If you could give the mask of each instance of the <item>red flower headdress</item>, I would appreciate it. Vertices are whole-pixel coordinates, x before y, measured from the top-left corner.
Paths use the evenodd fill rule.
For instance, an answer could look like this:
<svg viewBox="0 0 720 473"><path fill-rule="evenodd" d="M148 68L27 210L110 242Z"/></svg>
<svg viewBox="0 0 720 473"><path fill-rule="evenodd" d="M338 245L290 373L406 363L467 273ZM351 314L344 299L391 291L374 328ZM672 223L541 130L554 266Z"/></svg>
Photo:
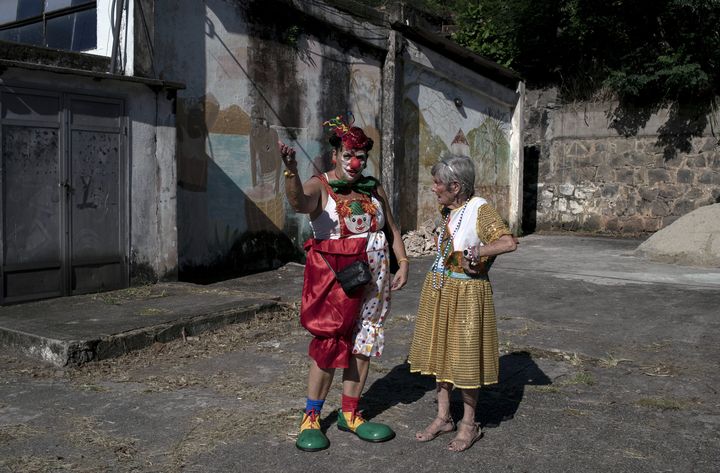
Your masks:
<svg viewBox="0 0 720 473"><path fill-rule="evenodd" d="M353 126L354 120L354 116L348 111L349 123L344 122L342 114L324 122L323 125L329 127L341 140L346 149L362 149L368 151L372 146L373 142L364 132L361 128Z"/></svg>

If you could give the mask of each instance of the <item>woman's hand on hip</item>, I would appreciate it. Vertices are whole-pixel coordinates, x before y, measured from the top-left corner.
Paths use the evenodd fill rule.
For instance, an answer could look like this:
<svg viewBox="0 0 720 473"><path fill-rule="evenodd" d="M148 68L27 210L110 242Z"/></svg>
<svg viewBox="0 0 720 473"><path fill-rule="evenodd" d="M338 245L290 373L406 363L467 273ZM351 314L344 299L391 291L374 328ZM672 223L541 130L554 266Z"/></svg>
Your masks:
<svg viewBox="0 0 720 473"><path fill-rule="evenodd" d="M461 258L461 264L466 274L473 276L484 274L486 271L484 262L477 259L470 260L466 258Z"/></svg>

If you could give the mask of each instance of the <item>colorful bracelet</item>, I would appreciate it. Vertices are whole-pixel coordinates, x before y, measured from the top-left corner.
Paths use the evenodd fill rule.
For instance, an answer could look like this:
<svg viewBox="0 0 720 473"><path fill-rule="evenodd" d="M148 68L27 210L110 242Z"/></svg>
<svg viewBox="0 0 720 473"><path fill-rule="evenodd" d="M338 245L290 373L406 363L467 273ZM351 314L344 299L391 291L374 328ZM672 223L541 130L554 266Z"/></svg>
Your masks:
<svg viewBox="0 0 720 473"><path fill-rule="evenodd" d="M283 173L286 178L292 178L296 176L296 174L286 169Z"/></svg>
<svg viewBox="0 0 720 473"><path fill-rule="evenodd" d="M409 265L409 260L406 258L401 258L397 260L398 265L399 264L403 262L408 262Z"/></svg>

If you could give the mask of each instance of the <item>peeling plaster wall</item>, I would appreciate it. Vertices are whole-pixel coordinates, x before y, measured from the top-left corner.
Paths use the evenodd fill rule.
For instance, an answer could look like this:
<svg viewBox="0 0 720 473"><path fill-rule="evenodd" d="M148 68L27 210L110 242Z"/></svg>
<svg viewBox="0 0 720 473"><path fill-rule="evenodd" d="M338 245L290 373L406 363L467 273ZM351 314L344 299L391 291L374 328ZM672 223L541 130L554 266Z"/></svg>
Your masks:
<svg viewBox="0 0 720 473"><path fill-rule="evenodd" d="M157 280L177 280L178 267L176 180L176 155L175 116L173 106L173 94L163 90L156 94L145 86L130 95L126 103L128 115L132 118L131 129L132 155L131 210L131 283L142 284Z"/></svg>
<svg viewBox="0 0 720 473"><path fill-rule="evenodd" d="M178 233L181 270L219 272L231 268L249 271L268 269L281 262L272 258L294 258L303 241L310 235L307 216L295 214L285 201L283 167L276 150L278 138L298 149L299 170L302 180L329 168L327 136L321 125L324 120L351 110L356 120L378 144L371 154L369 173L379 175L381 83L382 52L349 41L329 26L307 17L282 3L275 8L266 2L234 2L210 0L205 2L158 2L155 28L157 39L155 50L160 76L181 79L188 87L179 93L177 122L178 150ZM272 246L269 262L263 255L268 246Z"/></svg>
<svg viewBox="0 0 720 473"><path fill-rule="evenodd" d="M556 104L557 97L554 89L528 92L526 120L526 145L533 145L538 160L535 181L526 185L526 199L535 213L535 228L539 230L575 230L604 233L636 235L650 233L665 227L683 215L699 207L720 201L720 148L710 129L701 137L693 138L691 152L679 152L675 158L667 160L663 154L663 148L657 145L658 129L667 121L667 111L663 110L651 116L636 136L622 137L610 127L609 112L617 105L611 102Z"/></svg>
<svg viewBox="0 0 720 473"><path fill-rule="evenodd" d="M406 173L401 178L402 188L409 189L417 183L418 194L406 193L401 195L401 220L404 231L416 228L429 219L439 221L437 201L431 190L432 183L431 168L443 156L450 153L471 156L476 166L476 194L485 198L495 206L503 217L515 228L517 223L511 216L511 180L519 177L510 170L520 162L519 140L512 137L520 135L512 118L520 97L513 91L481 76L413 42L408 42L404 56L405 66L403 111ZM455 103L455 98L463 101L459 107Z"/></svg>

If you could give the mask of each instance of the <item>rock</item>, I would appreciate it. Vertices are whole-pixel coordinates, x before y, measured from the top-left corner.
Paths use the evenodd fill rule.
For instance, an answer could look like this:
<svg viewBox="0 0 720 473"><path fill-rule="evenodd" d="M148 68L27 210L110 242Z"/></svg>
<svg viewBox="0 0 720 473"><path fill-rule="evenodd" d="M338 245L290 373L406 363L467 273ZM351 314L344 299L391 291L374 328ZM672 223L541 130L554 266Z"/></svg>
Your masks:
<svg viewBox="0 0 720 473"><path fill-rule="evenodd" d="M405 245L408 256L413 257L422 256L432 254L435 250L435 245L436 239L439 234L439 227L436 227L434 221L430 219L422 224L417 230L410 231L403 235L403 241Z"/></svg>

